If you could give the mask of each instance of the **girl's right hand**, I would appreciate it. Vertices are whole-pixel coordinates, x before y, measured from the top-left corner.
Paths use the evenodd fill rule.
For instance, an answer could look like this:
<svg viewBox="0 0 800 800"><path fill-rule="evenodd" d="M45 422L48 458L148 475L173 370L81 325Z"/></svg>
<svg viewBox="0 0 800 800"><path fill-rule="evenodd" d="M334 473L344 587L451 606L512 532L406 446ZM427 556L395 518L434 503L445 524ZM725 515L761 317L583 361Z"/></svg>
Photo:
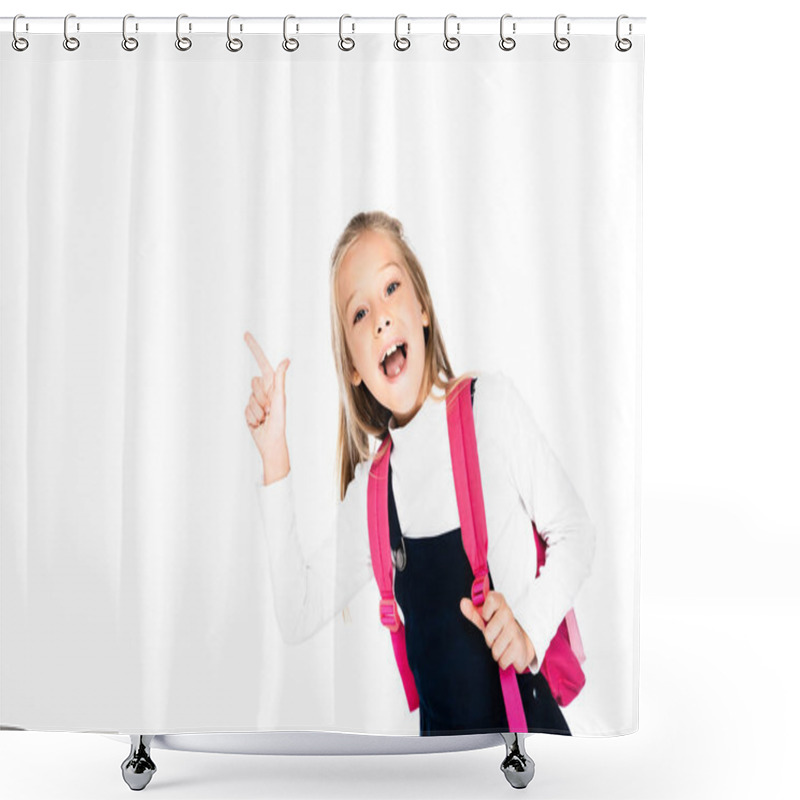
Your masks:
<svg viewBox="0 0 800 800"><path fill-rule="evenodd" d="M286 358L279 364L277 370L273 369L258 343L250 333L246 332L244 338L259 366L262 375L253 377L251 381L252 393L245 411L246 420L251 433L262 458L264 469L264 483L269 484L286 476L291 471L285 433L286 422L285 376L290 362Z"/></svg>

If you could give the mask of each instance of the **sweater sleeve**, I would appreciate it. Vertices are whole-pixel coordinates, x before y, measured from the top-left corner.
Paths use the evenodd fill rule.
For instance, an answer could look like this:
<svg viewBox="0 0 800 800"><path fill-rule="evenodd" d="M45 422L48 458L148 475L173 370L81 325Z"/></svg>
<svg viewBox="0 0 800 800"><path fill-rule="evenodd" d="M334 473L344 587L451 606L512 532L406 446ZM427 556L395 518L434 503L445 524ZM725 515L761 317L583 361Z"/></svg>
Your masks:
<svg viewBox="0 0 800 800"><path fill-rule="evenodd" d="M312 636L334 617L372 577L367 521L366 485L369 465L362 463L357 465L354 478L349 485L344 499L337 506L335 522L328 535L314 552L306 553L296 519L292 472L284 478L269 485L256 484L273 585L275 608L282 636L288 644L298 643Z"/></svg>
<svg viewBox="0 0 800 800"><path fill-rule="evenodd" d="M512 608L516 619L533 643L536 657L530 667L531 672L538 672L545 653L562 620L573 604L581 586L589 574L594 555L595 543L594 527L580 499L560 463L548 444L523 398L510 380L505 380L504 412L499 416L504 423L507 464L510 478L528 515L547 544L546 562L536 579L534 565L530 581L526 581Z"/></svg>

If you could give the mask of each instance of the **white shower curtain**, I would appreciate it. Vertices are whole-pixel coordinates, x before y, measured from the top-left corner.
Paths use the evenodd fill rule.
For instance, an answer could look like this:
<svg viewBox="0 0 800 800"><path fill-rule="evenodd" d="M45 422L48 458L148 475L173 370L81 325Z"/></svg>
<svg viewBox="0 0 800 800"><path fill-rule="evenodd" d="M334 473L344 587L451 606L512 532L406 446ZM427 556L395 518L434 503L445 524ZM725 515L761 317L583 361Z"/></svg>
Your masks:
<svg viewBox="0 0 800 800"><path fill-rule="evenodd" d="M258 367L243 338L252 331L274 367L288 357L286 431L299 536L306 555L319 551L334 534L339 499L336 457L340 389L331 344L329 277L333 247L349 220L360 211L382 210L400 220L424 271L454 372L478 374L475 403L488 376L502 374L515 386L592 522L595 546L591 569L573 600L585 652L586 687L563 712L573 735L611 735L637 729L642 89L644 40L635 34L629 52L617 50L613 24L602 34L574 35L566 52L554 49L552 32L517 36L515 49L502 51L497 33L463 35L458 49L448 53L439 34L412 36L408 51L394 49L392 32L358 34L351 52L340 50L336 33L303 36L295 53L281 48L282 35L244 36L240 52L226 50L224 32L195 35L190 50L178 51L174 33L141 33L136 51L121 49L119 34L85 33L74 53L64 49L62 34L32 34L26 52L2 46L0 334L2 611L0 675L1 725L28 729L121 732L320 730L417 735L420 712L409 712L389 635L378 619L379 588L372 579L310 639L288 644L280 632L261 502L262 465L243 414Z"/></svg>

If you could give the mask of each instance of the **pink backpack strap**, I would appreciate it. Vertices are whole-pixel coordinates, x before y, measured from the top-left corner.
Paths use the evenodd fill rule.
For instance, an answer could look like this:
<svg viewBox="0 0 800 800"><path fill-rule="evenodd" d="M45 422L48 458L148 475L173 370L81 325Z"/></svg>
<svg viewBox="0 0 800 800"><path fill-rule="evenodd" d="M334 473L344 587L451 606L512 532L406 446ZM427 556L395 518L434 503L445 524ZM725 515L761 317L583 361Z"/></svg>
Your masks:
<svg viewBox="0 0 800 800"><path fill-rule="evenodd" d="M447 416L452 466L464 548L473 571L472 602L477 607L482 606L489 591L488 565L487 561L488 541L486 522L471 396L471 378L466 378L451 390L447 398ZM504 670L498 666L501 684L510 732L527 733L527 725L514 666L512 665Z"/></svg>
<svg viewBox="0 0 800 800"><path fill-rule="evenodd" d="M407 698L409 710L413 711L419 707L419 700L415 681L408 662L404 626L400 618L393 588L393 572L388 515L388 472L392 441L388 434L386 439L376 455L370 470L367 495L369 536L372 566L381 597L379 608L381 622L391 633L395 656Z"/></svg>

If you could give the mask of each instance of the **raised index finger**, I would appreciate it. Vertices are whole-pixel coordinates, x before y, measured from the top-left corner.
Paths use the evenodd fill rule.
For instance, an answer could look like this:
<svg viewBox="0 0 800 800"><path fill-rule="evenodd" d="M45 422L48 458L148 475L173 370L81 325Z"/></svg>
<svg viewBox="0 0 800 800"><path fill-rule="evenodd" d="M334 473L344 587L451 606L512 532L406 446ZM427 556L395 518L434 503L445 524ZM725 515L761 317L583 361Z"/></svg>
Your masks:
<svg viewBox="0 0 800 800"><path fill-rule="evenodd" d="M267 389L272 380L274 371L260 346L251 333L246 332L245 336L245 340L251 352L255 358L262 372L263 376L267 382Z"/></svg>

